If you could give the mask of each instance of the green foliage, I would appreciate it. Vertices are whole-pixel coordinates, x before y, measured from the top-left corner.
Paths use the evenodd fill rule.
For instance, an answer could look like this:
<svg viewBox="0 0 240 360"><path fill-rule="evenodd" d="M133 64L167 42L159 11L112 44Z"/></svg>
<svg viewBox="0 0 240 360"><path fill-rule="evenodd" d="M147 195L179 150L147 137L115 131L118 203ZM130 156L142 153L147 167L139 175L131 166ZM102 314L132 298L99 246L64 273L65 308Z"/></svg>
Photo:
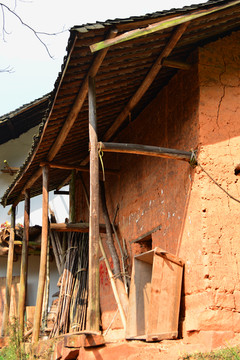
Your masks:
<svg viewBox="0 0 240 360"><path fill-rule="evenodd" d="M25 360L29 359L29 355L25 352L24 343L20 340L22 339L22 335L19 326L17 318L13 318L11 323L8 328L9 340L8 345L1 350L0 351L0 360Z"/></svg>
<svg viewBox="0 0 240 360"><path fill-rule="evenodd" d="M182 360L217 360L215 359L222 360L240 360L240 347L236 346L238 347L228 347L224 349L219 350L210 352L211 353L205 353L187 354L180 358Z"/></svg>

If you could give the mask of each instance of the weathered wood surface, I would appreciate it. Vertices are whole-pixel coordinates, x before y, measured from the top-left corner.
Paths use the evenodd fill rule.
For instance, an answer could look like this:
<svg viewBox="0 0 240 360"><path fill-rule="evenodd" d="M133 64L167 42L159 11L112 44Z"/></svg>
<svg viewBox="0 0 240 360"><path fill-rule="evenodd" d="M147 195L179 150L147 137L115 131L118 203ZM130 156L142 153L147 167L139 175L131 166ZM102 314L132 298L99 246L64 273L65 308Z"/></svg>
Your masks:
<svg viewBox="0 0 240 360"><path fill-rule="evenodd" d="M24 333L24 321L25 305L27 289L27 280L28 260L28 256L29 234L29 230L30 208L30 190L28 189L25 193L24 219L24 227L23 231L22 250L21 263L20 278L20 283L19 306L19 325L22 336Z"/></svg>
<svg viewBox="0 0 240 360"><path fill-rule="evenodd" d="M17 317L18 313L19 293L19 287L20 277L18 276L12 276L11 295L10 303L9 308L9 320L13 317ZM0 277L0 328L2 329L3 323L4 317L3 319L4 313L4 305L6 297L6 277Z"/></svg>
<svg viewBox="0 0 240 360"><path fill-rule="evenodd" d="M166 148L161 147L135 144L115 143L105 142L99 142L99 148L104 152L110 152L123 153L141 155L159 157L167 158L171 159L182 160L190 162L192 154L192 152Z"/></svg>
<svg viewBox="0 0 240 360"><path fill-rule="evenodd" d="M95 82L93 78L89 77L89 119L89 138L91 147L90 152L90 201L89 224L89 295L88 306L87 329L98 332L100 323L100 301L99 278L99 205L99 169L98 148L97 125L96 103Z"/></svg>
<svg viewBox="0 0 240 360"><path fill-rule="evenodd" d="M10 238L9 243L8 258L7 265L6 286L6 292L4 306L3 320L2 329L2 336L6 335L8 326L10 307L11 297L12 281L13 265L14 251L15 229L15 220L16 208L12 206L11 211L11 221Z"/></svg>
<svg viewBox="0 0 240 360"><path fill-rule="evenodd" d="M49 196L48 192L49 182L49 168L46 166L42 168L42 228L41 251L40 259L40 263L39 276L37 296L35 313L34 318L34 323L32 341L34 343L38 341L40 330L42 310L44 292L46 277L47 252L48 242L48 202Z"/></svg>
<svg viewBox="0 0 240 360"><path fill-rule="evenodd" d="M178 322L180 301L182 280L183 262L175 256L159 248L155 249L139 255L135 256L134 260L130 291L129 307L126 336L127 339L144 339L148 341L152 341L177 338L178 332Z"/></svg>

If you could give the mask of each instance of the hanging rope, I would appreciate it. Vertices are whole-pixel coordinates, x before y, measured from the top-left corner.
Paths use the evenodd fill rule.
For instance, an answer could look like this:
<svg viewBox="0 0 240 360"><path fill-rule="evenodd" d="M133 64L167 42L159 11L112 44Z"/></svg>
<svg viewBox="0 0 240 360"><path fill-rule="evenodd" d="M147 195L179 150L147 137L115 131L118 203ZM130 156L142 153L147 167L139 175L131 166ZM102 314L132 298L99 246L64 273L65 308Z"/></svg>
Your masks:
<svg viewBox="0 0 240 360"><path fill-rule="evenodd" d="M100 161L102 167L103 177L103 181L105 181L105 173L103 159L104 152L102 151L101 144L100 147L98 151L98 153Z"/></svg>
<svg viewBox="0 0 240 360"><path fill-rule="evenodd" d="M224 189L217 181L212 178L212 177L203 167L197 160L196 155L196 151L193 151L192 149L192 154L190 160L190 166L194 167L199 166L204 173L211 179L213 183L219 187L223 192L233 200L239 203L240 203L240 200L236 198L230 194L229 193L229 192Z"/></svg>

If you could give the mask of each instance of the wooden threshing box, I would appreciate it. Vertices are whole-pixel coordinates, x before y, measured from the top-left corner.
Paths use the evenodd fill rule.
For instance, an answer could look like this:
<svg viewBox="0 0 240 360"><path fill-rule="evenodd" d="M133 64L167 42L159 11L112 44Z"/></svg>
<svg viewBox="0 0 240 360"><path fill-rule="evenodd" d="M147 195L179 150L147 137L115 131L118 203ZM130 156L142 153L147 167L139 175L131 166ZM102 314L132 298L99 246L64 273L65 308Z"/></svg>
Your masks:
<svg viewBox="0 0 240 360"><path fill-rule="evenodd" d="M127 318L126 339L143 339L147 341L152 341L177 338L178 334L178 325L182 280L183 266L183 262L175 256L170 254L159 248L154 249L134 257L130 291L128 316Z"/></svg>

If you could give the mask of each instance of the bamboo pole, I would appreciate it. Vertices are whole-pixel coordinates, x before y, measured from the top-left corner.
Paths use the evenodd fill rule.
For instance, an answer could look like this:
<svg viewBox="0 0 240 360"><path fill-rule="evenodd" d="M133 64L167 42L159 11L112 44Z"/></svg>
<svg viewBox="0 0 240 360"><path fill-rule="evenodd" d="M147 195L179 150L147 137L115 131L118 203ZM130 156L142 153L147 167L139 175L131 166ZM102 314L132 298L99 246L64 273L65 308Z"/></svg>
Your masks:
<svg viewBox="0 0 240 360"><path fill-rule="evenodd" d="M11 296L12 278L13 266L14 248L15 230L15 207L12 207L11 212L11 223L10 236L8 254L7 268L6 281L6 290L4 306L3 320L2 331L2 336L4 336L7 334L7 330L9 319L10 308Z"/></svg>
<svg viewBox="0 0 240 360"><path fill-rule="evenodd" d="M236 0L229 3L225 4L205 10L206 11L200 10L196 11L189 14L178 16L173 17L169 19L166 19L156 23L152 24L145 28L140 28L132 30L118 36L114 39L109 39L90 45L91 52L95 52L120 43L131 40L146 35L162 30L167 29L171 27L177 26L185 23L213 13L239 4L240 0Z"/></svg>
<svg viewBox="0 0 240 360"><path fill-rule="evenodd" d="M103 142L99 142L99 149L104 152L126 153L129 154L144 155L156 157L160 157L173 159L186 161L190 162L192 156L192 152L174 149L165 148L161 147L145 145L133 144L117 143Z"/></svg>
<svg viewBox="0 0 240 360"><path fill-rule="evenodd" d="M42 169L42 184L43 188L42 201L42 229L41 250L40 263L39 278L37 296L35 312L34 319L34 323L32 341L34 343L38 341L40 330L41 319L43 300L45 283L46 279L46 270L47 256L48 234L48 200L49 194L48 196L49 176L49 169L46 165Z"/></svg>
<svg viewBox="0 0 240 360"><path fill-rule="evenodd" d="M89 100L89 138L91 147L90 152L90 202L89 225L89 289L88 312L88 328L92 331L99 331L100 318L99 279L99 170L98 149L97 126L96 103L95 85L94 78L89 77L89 88L88 92Z"/></svg>
<svg viewBox="0 0 240 360"><path fill-rule="evenodd" d="M25 191L25 196L24 219L24 228L23 232L22 251L21 263L20 280L19 306L18 308L19 318L19 324L21 336L25 335L24 334L24 318L25 308L27 289L27 279L28 259L28 255L29 233L29 228L30 206L30 191L29 189Z"/></svg>

